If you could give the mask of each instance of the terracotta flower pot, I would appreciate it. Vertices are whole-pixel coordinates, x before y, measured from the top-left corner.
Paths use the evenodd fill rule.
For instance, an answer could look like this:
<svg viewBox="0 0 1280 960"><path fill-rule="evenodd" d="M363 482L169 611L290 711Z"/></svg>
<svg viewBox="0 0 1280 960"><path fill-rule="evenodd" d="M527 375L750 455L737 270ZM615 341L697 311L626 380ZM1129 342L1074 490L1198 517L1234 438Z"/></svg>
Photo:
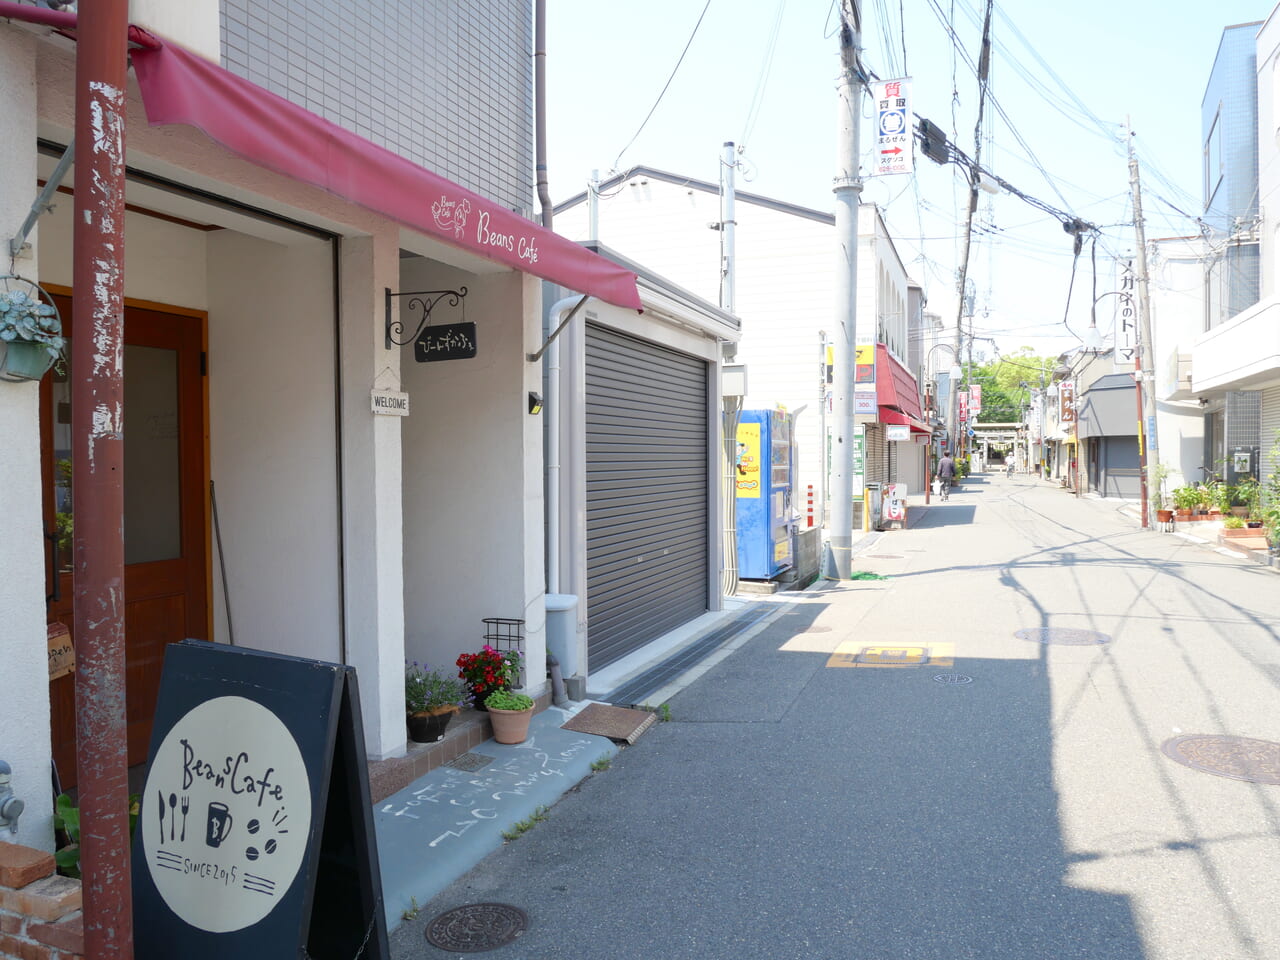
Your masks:
<svg viewBox="0 0 1280 960"><path fill-rule="evenodd" d="M1173 521L1174 513L1172 510L1158 509L1156 513L1157 522L1166 523Z"/></svg>
<svg viewBox="0 0 1280 960"><path fill-rule="evenodd" d="M416 743L429 743L441 740L450 722L459 710L457 706L446 706L423 712L407 715L406 720L409 739Z"/></svg>
<svg viewBox="0 0 1280 960"><path fill-rule="evenodd" d="M524 742L528 735L528 730L534 710L532 706L526 710L514 711L492 708L488 709L495 739L498 743L507 744L516 744Z"/></svg>

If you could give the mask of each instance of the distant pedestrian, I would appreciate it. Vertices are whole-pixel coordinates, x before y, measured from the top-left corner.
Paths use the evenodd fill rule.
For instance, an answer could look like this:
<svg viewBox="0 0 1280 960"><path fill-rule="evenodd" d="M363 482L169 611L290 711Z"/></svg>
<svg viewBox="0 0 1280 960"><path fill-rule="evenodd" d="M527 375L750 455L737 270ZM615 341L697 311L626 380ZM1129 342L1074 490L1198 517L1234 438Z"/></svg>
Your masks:
<svg viewBox="0 0 1280 960"><path fill-rule="evenodd" d="M949 491L956 474L956 464L950 453L944 453L938 465L938 476L940 483L941 499L946 502L949 498Z"/></svg>

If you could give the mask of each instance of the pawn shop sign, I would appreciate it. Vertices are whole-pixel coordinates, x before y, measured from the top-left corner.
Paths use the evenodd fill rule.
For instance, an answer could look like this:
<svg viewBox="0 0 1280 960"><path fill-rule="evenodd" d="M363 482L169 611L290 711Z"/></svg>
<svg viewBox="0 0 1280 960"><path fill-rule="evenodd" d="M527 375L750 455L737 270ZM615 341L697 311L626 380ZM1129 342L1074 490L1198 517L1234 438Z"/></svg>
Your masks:
<svg viewBox="0 0 1280 960"><path fill-rule="evenodd" d="M913 172L913 127L910 110L910 80L899 79L872 83L871 88L876 107L877 128L874 175L908 174Z"/></svg>

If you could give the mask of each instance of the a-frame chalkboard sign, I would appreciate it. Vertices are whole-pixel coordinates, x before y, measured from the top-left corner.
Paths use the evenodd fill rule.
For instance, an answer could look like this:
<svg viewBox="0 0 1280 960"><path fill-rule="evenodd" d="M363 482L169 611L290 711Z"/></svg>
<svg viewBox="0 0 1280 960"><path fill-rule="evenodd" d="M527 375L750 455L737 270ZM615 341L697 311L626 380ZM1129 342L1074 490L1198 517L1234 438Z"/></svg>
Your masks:
<svg viewBox="0 0 1280 960"><path fill-rule="evenodd" d="M386 960L389 956L355 670L341 665L188 640L167 648L133 850L134 947L136 960L298 958L317 960Z"/></svg>

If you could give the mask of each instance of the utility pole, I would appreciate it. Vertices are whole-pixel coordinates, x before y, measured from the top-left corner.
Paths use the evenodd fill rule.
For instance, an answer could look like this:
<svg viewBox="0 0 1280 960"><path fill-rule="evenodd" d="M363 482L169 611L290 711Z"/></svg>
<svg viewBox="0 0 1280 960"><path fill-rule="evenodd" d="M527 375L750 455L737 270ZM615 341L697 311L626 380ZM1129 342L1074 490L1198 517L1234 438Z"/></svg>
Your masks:
<svg viewBox="0 0 1280 960"><path fill-rule="evenodd" d="M1154 346L1151 323L1144 223L1142 212L1139 167L1133 144L1133 132L1130 126L1128 130L1129 172L1133 203L1137 251L1137 271L1136 282L1139 305L1139 335L1135 359L1135 376L1139 421L1138 428L1141 489L1141 524L1143 528L1150 528L1149 499L1149 474L1159 462L1156 420L1154 362ZM1144 386L1144 379L1151 381L1149 387Z"/></svg>
<svg viewBox="0 0 1280 960"><path fill-rule="evenodd" d="M827 579L846 580L850 577L853 536L853 441L855 426L853 389L856 317L858 213L862 184L858 174L859 134L863 80L858 61L861 38L861 0L842 0L841 23L839 34L841 67L838 85L837 150L837 172L834 180L836 240L837 246L835 322L833 336L832 496L830 533L822 573Z"/></svg>
<svg viewBox="0 0 1280 960"><path fill-rule="evenodd" d="M123 515L123 294L128 0L98 0L79 9L76 63L73 270L75 332L71 348L74 532L74 614L76 626L76 752L80 811L84 954L97 960L130 960L133 955L133 924L130 882L126 716Z"/></svg>
<svg viewBox="0 0 1280 960"><path fill-rule="evenodd" d="M721 273L720 306L729 313L733 313L735 308L736 212L735 178L736 160L734 143L730 141L723 144L724 154L720 165L721 207Z"/></svg>
<svg viewBox="0 0 1280 960"><path fill-rule="evenodd" d="M969 201L961 262L957 286L958 302L954 349L958 361L961 356L962 340L962 322L965 311L973 219L976 212L981 181L980 168L982 137L982 128L990 67L991 49L991 27L993 11L993 0L987 0L978 70L979 91L978 110L975 128L975 149L970 174ZM958 384L952 382L950 392L951 412L949 428L950 450L953 456L958 456L959 444L959 435L956 411ZM972 334L971 330L969 368L972 369Z"/></svg>

